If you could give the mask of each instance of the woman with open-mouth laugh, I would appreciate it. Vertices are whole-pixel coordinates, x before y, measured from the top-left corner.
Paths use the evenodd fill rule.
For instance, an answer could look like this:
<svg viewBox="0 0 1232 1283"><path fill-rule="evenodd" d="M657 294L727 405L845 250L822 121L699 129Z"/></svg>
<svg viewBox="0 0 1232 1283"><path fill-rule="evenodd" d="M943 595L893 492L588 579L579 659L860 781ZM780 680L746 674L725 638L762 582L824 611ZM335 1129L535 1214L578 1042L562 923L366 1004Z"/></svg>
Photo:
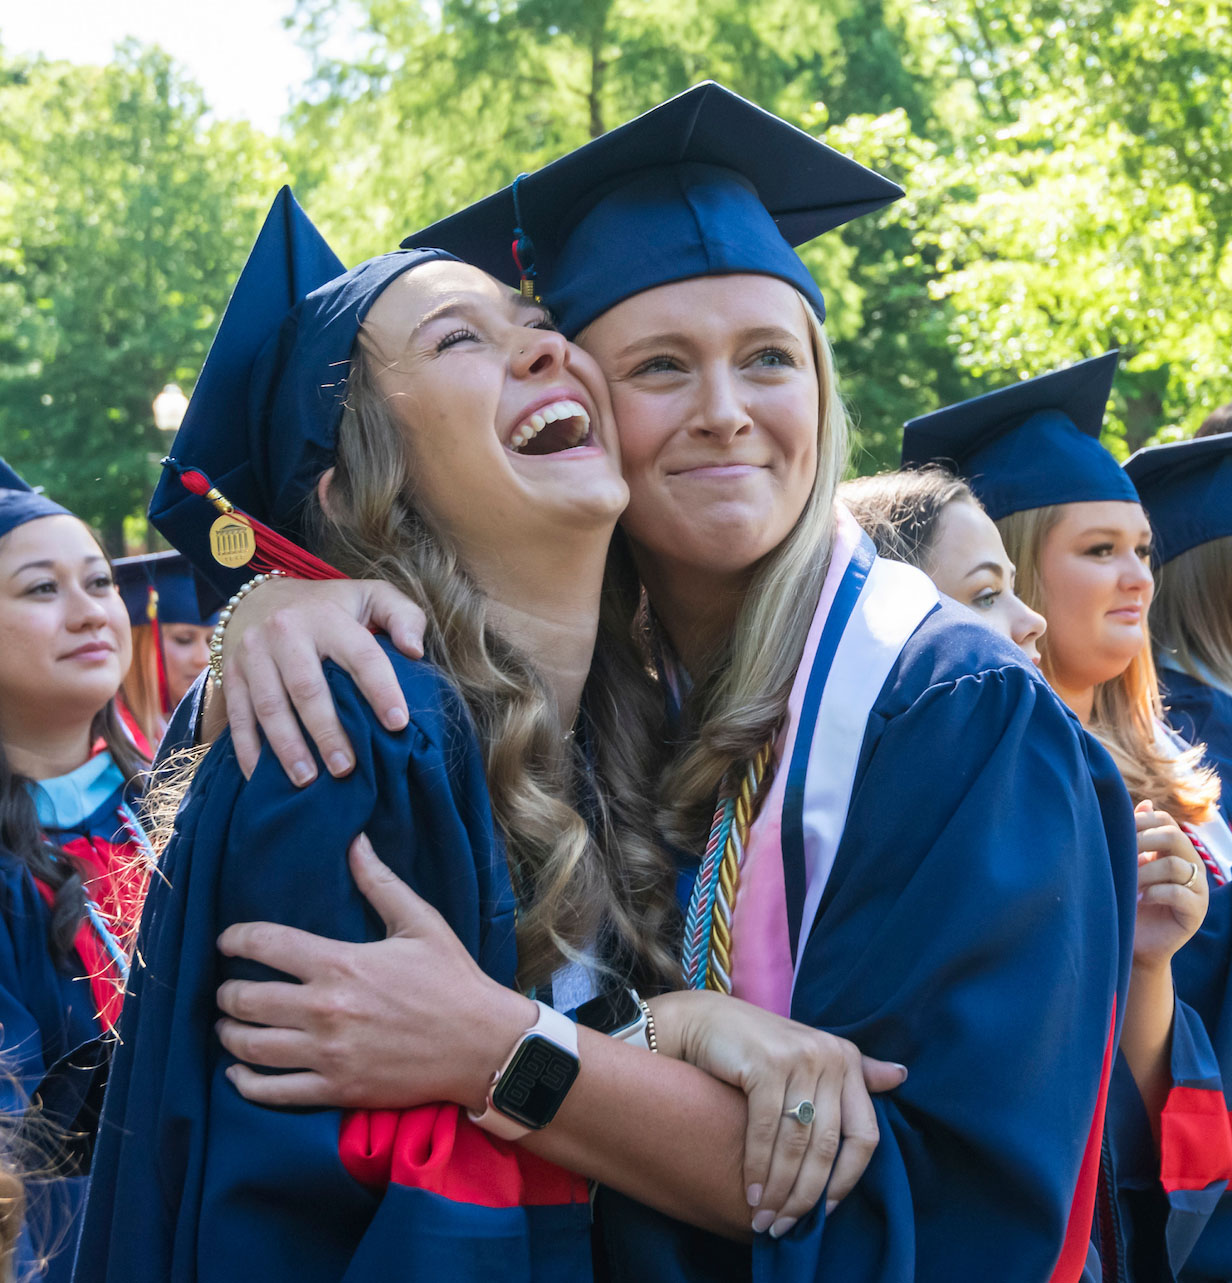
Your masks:
<svg viewBox="0 0 1232 1283"><path fill-rule="evenodd" d="M594 361L549 326L543 308L441 251L397 251L344 272L286 191L278 198L238 285L175 445L175 476L164 483L170 527L198 566L232 546L243 521L213 510L210 483L249 514L296 534L298 550L259 529L256 549L273 563L380 576L428 605L430 663L395 662L410 719L386 731L339 671L330 683L359 760L349 775L299 790L268 755L246 782L227 736L202 761L182 802L149 904L111 1080L76 1278L81 1279L388 1279L413 1264L459 1279L587 1279L591 1266L588 1176L735 1239L752 1234L741 1161L748 1127L778 1120L787 1071L827 1082L826 1118L867 1139L833 1174L838 1194L858 1176L873 1144L869 1091L901 1082L901 1067L864 1061L846 1041L699 993L652 1011L627 986L655 995L674 980L672 878L650 837L620 709L587 696L587 676L615 662L595 646L603 568L614 523L625 504L605 383ZM383 867L374 850L438 909L461 968L500 1001L454 1014L457 1025L413 1101L391 1096L358 1110L273 1111L250 1103L232 1084L235 1066L214 1037L216 983L255 974L240 962L217 967L216 935L233 922L257 916L363 941L382 931L352 879L378 898ZM824 1190L831 1164L809 1145L776 1143L772 1129L754 1156L760 1178L810 1206ZM495 1086L482 1050L495 1039L515 1049Z"/></svg>
<svg viewBox="0 0 1232 1283"><path fill-rule="evenodd" d="M855 1188L800 1215L759 1183L747 1191L759 1233L750 1252L607 1189L597 1201L605 1267L612 1278L923 1280L1001 1276L1078 1279L1086 1260L1106 1081L1133 916L1133 816L1111 762L1052 695L1019 650L939 595L915 569L882 561L833 499L846 454L846 424L823 329L821 292L788 242L799 243L894 197L896 190L713 84L697 88L412 239L447 246L537 293L600 366L611 390L630 499L609 562L601 635L624 660L620 673L592 673L593 693L644 739L640 795L653 799L658 838L677 854L681 928L671 937L687 987L711 987L841 1036L911 1071L900 1087L874 1098L879 1142ZM302 979L296 988L231 981L220 990L223 1041L243 1061L297 1071L271 1077L237 1065L234 1080L247 1097L270 1104L417 1099L458 1024L505 1001L493 986L463 969L438 920L393 881L378 893L395 938L359 947L248 924L223 935L225 955L258 958ZM332 599L363 615L355 585L281 585L257 591L239 619L273 618L229 639L228 708L248 738L255 700L286 763L309 761L296 725L275 707L280 664L329 760L346 750L310 673L318 642L358 666L370 652L322 606ZM804 1146L827 1086L801 1071L778 1098L779 1135ZM510 1052L494 1037L476 1057L492 1073ZM634 1103L619 1125L635 1131L655 1124ZM848 1126L824 1126L830 1155ZM277 663L263 638L280 638Z"/></svg>

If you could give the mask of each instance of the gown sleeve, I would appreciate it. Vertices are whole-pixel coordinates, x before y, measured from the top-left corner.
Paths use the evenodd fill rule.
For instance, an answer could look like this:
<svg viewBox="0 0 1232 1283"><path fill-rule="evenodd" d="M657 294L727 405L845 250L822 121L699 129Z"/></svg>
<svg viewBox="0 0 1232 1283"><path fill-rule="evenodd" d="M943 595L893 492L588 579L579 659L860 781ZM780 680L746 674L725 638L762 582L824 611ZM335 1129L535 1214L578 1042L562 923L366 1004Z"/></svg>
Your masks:
<svg viewBox="0 0 1232 1283"><path fill-rule="evenodd" d="M389 650L411 707L411 726L393 735L377 724L350 681L330 666L329 681L343 726L357 752L357 769L339 781L323 770L307 789L295 790L267 749L250 781L244 782L226 736L210 751L176 820L176 830L144 915L141 945L144 961L125 1006L75 1278L81 1281L209 1283L248 1278L303 1283L439 1277L435 1266L448 1256L450 1278L534 1280L551 1278L549 1256L589 1259L586 1188L566 1183L562 1201L535 1203L510 1155L488 1149L484 1159L511 1176L508 1196L482 1203L449 1152L477 1140L452 1106L382 1115L264 1108L245 1101L224 1077L231 1060L214 1037L216 987L228 975L268 978L269 972L216 954L216 935L233 922L264 918L344 940L381 939L385 929L349 877L347 847L364 830L382 859L439 910L484 970L505 984L514 979L514 906L502 847L493 827L479 752L456 696L428 666L404 660Z"/></svg>
<svg viewBox="0 0 1232 1283"><path fill-rule="evenodd" d="M781 1239L756 1236L751 1255L678 1225L605 1192L603 1230L612 1279L630 1280L653 1275L656 1259L673 1262L667 1278L772 1280L776 1283L952 1283L953 1279L1077 1280L1087 1267L1106 1082L1119 1029L1118 994L1125 991L1135 904L1136 846L1131 806L1110 761L1032 673L1015 665L941 682L900 698L892 681L869 719L841 844L801 961L792 1004L792 1018L850 1039L866 1054L906 1065L910 1074L900 1089L873 1097L881 1139L859 1184L829 1217L822 1202Z"/></svg>

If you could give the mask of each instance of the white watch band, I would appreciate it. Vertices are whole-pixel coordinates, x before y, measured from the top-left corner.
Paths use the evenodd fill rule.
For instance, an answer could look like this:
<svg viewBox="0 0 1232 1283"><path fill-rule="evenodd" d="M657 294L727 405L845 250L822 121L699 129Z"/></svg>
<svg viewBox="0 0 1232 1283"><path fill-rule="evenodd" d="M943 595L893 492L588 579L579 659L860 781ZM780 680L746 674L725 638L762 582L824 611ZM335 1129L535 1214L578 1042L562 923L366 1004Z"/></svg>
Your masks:
<svg viewBox="0 0 1232 1283"><path fill-rule="evenodd" d="M492 1092L528 1037L541 1036L558 1045L576 1058L578 1054L577 1027L572 1020L540 1001L534 1000L538 1011L536 1022L519 1037L502 1066L492 1077L485 1109L478 1114L468 1110L468 1119L492 1134L507 1140L517 1140L530 1133L531 1129L504 1114L493 1105Z"/></svg>

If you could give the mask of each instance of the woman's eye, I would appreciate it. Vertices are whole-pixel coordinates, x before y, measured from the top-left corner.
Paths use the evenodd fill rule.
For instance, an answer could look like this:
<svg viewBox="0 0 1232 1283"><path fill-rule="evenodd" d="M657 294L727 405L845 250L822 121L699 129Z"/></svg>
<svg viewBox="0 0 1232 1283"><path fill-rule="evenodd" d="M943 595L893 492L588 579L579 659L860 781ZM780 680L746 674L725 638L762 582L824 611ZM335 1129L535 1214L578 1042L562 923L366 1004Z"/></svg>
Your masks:
<svg viewBox="0 0 1232 1283"><path fill-rule="evenodd" d="M549 316L545 316L531 324L528 328L557 332L559 328L553 319Z"/></svg>
<svg viewBox="0 0 1232 1283"><path fill-rule="evenodd" d="M1144 562L1149 562L1151 558L1151 545L1146 544L1137 546L1135 551L1138 558Z"/></svg>
<svg viewBox="0 0 1232 1283"><path fill-rule="evenodd" d="M469 341L477 341L479 337L476 331L468 327L460 327L443 337L437 344L435 350L438 354L459 343Z"/></svg>
<svg viewBox="0 0 1232 1283"><path fill-rule="evenodd" d="M992 608L1002 593L998 590L987 590L974 597L970 603L973 608L984 610L988 610Z"/></svg>
<svg viewBox="0 0 1232 1283"><path fill-rule="evenodd" d="M1085 555L1100 558L1107 558L1111 556L1115 550L1111 543L1101 543L1090 547L1085 550Z"/></svg>
<svg viewBox="0 0 1232 1283"><path fill-rule="evenodd" d="M115 580L110 574L104 574L91 578L88 582L88 588L95 591L106 591L115 587Z"/></svg>
<svg viewBox="0 0 1232 1283"><path fill-rule="evenodd" d="M754 358L753 364L771 368L783 367L795 368L797 362L794 356L783 348L771 347L759 351Z"/></svg>
<svg viewBox="0 0 1232 1283"><path fill-rule="evenodd" d="M57 589L57 585L55 581L48 580L38 582L30 585L24 590L23 595L42 595L46 596L53 595Z"/></svg>
<svg viewBox="0 0 1232 1283"><path fill-rule="evenodd" d="M658 355L643 362L631 372L633 377L646 374L679 371L680 366L676 358L666 355Z"/></svg>

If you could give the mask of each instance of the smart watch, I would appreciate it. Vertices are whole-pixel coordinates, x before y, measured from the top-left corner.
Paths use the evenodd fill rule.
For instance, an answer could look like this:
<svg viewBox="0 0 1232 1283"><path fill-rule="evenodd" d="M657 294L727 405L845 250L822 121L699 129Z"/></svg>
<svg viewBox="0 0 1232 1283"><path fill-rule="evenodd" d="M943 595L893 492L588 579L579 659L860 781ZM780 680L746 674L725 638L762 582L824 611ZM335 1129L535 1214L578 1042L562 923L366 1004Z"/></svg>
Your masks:
<svg viewBox="0 0 1232 1283"><path fill-rule="evenodd" d="M617 1039L649 1049L648 1026L646 1011L635 989L619 987L592 999L578 1007L576 1013L577 1023Z"/></svg>
<svg viewBox="0 0 1232 1283"><path fill-rule="evenodd" d="M537 1000L538 1017L535 1023L521 1035L504 1064L493 1077L485 1110L479 1114L467 1111L472 1122L503 1139L516 1140L530 1132L547 1126L555 1116L578 1074L580 1065L577 1047L577 1027L570 1019Z"/></svg>

